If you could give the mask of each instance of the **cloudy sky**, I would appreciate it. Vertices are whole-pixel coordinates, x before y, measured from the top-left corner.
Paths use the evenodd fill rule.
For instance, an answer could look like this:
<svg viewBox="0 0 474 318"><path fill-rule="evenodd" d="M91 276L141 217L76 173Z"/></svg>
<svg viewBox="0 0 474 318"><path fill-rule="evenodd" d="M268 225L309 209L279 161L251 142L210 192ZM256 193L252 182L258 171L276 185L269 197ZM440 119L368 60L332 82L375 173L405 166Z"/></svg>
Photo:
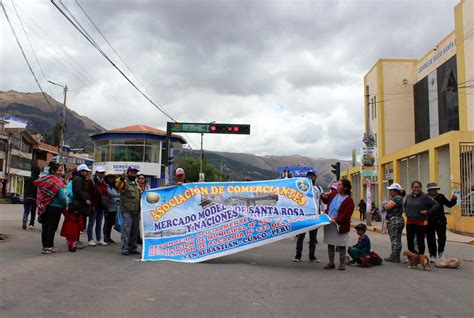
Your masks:
<svg viewBox="0 0 474 318"><path fill-rule="evenodd" d="M351 1L229 0L224 1L178 0L132 1L114 0L78 0L83 7L132 70L131 74L87 19L74 0L62 0L66 7L117 65L141 87L145 89L178 121L248 123L252 125L251 136L205 135L205 149L275 155L301 154L313 157L350 158L352 148L360 147L363 127L363 76L379 58L419 58L454 29L454 7L459 0L420 1L380 0ZM79 113L87 116L108 129L139 123L164 129L167 118L137 92L74 28L48 0L13 0L47 79L69 85L68 106ZM2 12L0 19L0 90L38 91ZM7 11L46 92L62 101L61 88L47 85L35 61L14 11L11 0L3 0ZM199 148L199 135L188 135L192 148Z"/></svg>

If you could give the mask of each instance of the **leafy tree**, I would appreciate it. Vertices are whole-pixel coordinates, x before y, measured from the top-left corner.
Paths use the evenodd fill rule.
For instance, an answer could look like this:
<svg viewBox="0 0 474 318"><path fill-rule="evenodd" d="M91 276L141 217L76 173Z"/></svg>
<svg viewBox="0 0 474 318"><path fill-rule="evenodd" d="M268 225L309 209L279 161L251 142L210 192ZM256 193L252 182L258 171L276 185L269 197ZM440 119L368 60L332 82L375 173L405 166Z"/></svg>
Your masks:
<svg viewBox="0 0 474 318"><path fill-rule="evenodd" d="M191 182L195 182L199 181L200 159L190 157L186 158L182 158L174 168L180 167L184 169L186 174L186 180ZM203 162L203 173L205 173L205 181L229 181L229 176L222 173L222 177L220 170L210 163L205 160Z"/></svg>
<svg viewBox="0 0 474 318"><path fill-rule="evenodd" d="M45 134L45 139L44 137L45 143L58 147L60 146L61 138L61 123L57 122L55 125L52 132L48 133Z"/></svg>

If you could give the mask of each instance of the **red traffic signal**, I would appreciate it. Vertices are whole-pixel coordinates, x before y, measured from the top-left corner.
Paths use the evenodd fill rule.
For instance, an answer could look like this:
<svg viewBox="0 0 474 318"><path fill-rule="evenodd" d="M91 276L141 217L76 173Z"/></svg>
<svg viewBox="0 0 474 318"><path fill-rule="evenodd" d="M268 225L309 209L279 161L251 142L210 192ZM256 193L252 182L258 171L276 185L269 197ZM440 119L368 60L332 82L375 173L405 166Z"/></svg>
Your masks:
<svg viewBox="0 0 474 318"><path fill-rule="evenodd" d="M209 133L226 134L250 134L250 125L236 124L211 124L209 128Z"/></svg>

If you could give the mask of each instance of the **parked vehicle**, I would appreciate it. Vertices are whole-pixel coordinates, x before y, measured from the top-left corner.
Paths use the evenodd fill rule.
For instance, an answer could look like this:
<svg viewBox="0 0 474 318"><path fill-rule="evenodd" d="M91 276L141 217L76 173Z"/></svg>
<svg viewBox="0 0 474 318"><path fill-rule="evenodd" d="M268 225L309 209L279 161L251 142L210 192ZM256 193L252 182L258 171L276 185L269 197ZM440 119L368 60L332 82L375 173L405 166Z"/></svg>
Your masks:
<svg viewBox="0 0 474 318"><path fill-rule="evenodd" d="M23 204L24 202L24 197L21 195L14 193L8 193L5 195L5 199L9 200L12 204Z"/></svg>

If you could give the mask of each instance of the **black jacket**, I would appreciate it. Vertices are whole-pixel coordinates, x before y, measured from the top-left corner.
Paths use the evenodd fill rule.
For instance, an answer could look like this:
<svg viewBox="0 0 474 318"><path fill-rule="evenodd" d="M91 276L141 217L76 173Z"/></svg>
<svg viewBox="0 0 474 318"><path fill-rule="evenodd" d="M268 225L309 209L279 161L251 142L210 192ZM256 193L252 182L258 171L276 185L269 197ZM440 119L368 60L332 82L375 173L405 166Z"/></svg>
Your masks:
<svg viewBox="0 0 474 318"><path fill-rule="evenodd" d="M37 188L35 184L34 183L39 177L38 175L34 175L26 179L24 190L24 198L27 199L32 199L36 200L37 194Z"/></svg>
<svg viewBox="0 0 474 318"><path fill-rule="evenodd" d="M448 200L443 194L439 193L438 193L435 198L432 198L439 204L439 208L431 215L429 215L429 220L430 222L435 221L446 221L445 211L444 210L444 206L450 208L457 204L457 200L451 199L453 200Z"/></svg>
<svg viewBox="0 0 474 318"><path fill-rule="evenodd" d="M73 195L73 200L76 200L84 209L86 206L86 201L89 200L89 195L86 180L82 177L79 175L73 179L72 189Z"/></svg>

